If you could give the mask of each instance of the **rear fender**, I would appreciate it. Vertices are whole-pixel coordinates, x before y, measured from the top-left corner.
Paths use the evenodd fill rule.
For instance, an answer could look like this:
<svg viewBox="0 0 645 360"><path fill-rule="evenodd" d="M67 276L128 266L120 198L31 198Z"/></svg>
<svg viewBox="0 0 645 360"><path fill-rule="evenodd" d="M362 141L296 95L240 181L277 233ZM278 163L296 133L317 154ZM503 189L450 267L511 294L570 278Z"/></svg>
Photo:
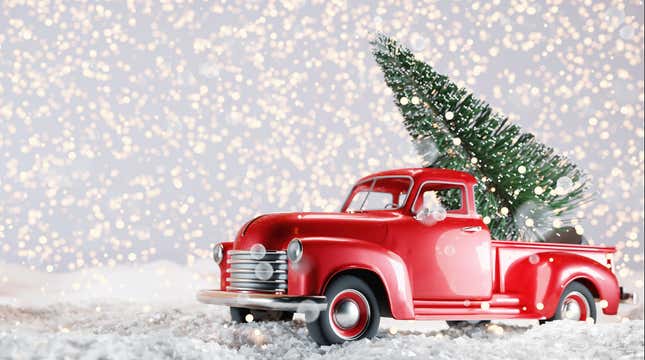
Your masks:
<svg viewBox="0 0 645 360"><path fill-rule="evenodd" d="M328 282L337 274L343 271L358 269L366 270L376 274L384 285L392 315L396 319L414 319L412 296L407 269L402 259L396 254L374 243L361 240L341 238L318 238L301 238L303 245L303 256L300 262L296 264L290 263L288 275L288 294L293 295L323 295Z"/></svg>
<svg viewBox="0 0 645 360"><path fill-rule="evenodd" d="M526 312L537 314L544 318L549 318L554 315L561 296L567 285L574 281L580 281L600 300L606 300L607 306L602 309L605 314L612 315L617 313L620 294L618 282L615 275L605 266L589 258L572 253L558 252L542 252L518 260L508 268L505 281L507 293L520 294L521 302L527 307Z"/></svg>

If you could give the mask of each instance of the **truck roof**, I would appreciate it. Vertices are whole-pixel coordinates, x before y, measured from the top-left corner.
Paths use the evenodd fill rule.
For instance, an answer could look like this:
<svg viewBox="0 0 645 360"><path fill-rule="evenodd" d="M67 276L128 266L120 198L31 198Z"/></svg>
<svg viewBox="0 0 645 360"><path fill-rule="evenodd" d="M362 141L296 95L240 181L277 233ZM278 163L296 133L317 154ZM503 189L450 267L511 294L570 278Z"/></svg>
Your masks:
<svg viewBox="0 0 645 360"><path fill-rule="evenodd" d="M430 180L447 181L458 181L463 182L469 185L473 185L477 183L477 179L470 174L466 172L456 170L439 168L405 168L401 169L396 169L383 171L371 174L360 179L359 182L375 177L382 176L408 176L413 178L416 184L418 183Z"/></svg>

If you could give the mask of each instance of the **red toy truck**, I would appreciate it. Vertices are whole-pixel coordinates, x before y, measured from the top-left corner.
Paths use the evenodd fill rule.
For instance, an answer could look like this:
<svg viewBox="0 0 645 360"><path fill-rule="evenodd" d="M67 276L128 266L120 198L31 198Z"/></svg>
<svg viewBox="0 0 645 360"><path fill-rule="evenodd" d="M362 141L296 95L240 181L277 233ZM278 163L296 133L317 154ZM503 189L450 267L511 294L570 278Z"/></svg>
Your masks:
<svg viewBox="0 0 645 360"><path fill-rule="evenodd" d="M318 314L308 321L309 333L318 344L329 344L375 336L381 315L397 319L473 321L516 318L541 320L568 319L594 322L597 317L596 300L605 314L616 314L620 300L630 297L622 292L612 268L613 247L492 240L486 225L475 210L474 195L475 178L464 172L443 169L419 168L384 171L358 180L339 213L292 213L262 215L246 223L237 234L235 241L216 244L213 256L221 271L221 290L201 290L197 296L200 302L229 306L233 321L292 319L293 313L312 309Z"/></svg>

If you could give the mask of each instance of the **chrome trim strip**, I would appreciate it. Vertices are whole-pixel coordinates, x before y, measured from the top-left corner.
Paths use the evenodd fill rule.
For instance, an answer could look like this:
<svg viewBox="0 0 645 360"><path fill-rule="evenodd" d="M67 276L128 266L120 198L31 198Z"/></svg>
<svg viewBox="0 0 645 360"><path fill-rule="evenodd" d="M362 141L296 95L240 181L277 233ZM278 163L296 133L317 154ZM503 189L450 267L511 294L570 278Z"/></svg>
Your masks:
<svg viewBox="0 0 645 360"><path fill-rule="evenodd" d="M268 284L246 283L244 282L240 283L234 282L227 286L227 290L240 291L246 291L255 292L257 291L271 293L287 293L287 284L277 284L279 285Z"/></svg>
<svg viewBox="0 0 645 360"><path fill-rule="evenodd" d="M240 270L246 269L244 270L251 270L255 271L255 269L257 265L256 263L239 263L235 264L232 264L227 268L232 269L235 271ZM274 271L281 270L287 271L288 267L286 263L284 264L272 264L273 266Z"/></svg>
<svg viewBox="0 0 645 360"><path fill-rule="evenodd" d="M267 251L260 257L250 251L244 250L233 250L228 252L227 270L225 270L228 275L225 280L226 285L230 285L226 289L232 291L246 291L260 293L286 293L288 285L288 261L286 251L279 251L273 250ZM257 265L264 264L268 264L272 270L271 276L266 279L260 279L255 274Z"/></svg>
<svg viewBox="0 0 645 360"><path fill-rule="evenodd" d="M235 293L226 291L212 290L201 290L197 293L196 297L199 302L209 304L241 307L264 310L301 311L309 311L313 310L324 311L327 306L326 300L324 296L298 296L278 294L257 294ZM307 305L302 306L303 302Z"/></svg>
<svg viewBox="0 0 645 360"><path fill-rule="evenodd" d="M274 264L287 264L287 260L276 260L272 261L252 260L236 260L234 259L227 262L230 264L240 264L244 263L249 264L265 263Z"/></svg>
<svg viewBox="0 0 645 360"><path fill-rule="evenodd" d="M250 279L236 278L232 277L228 277L227 279L226 277L226 281L230 283L235 282L246 282L264 284L286 284L287 282L286 280L282 280L278 279L274 280L270 280Z"/></svg>
<svg viewBox="0 0 645 360"><path fill-rule="evenodd" d="M246 260L259 262L262 261L268 261L287 260L287 255L285 254L265 254L263 257L259 258L252 256L254 255L248 254L241 254L237 253L239 254L233 254L228 257L229 259L238 260Z"/></svg>
<svg viewBox="0 0 645 360"><path fill-rule="evenodd" d="M225 270L228 273L249 273L254 274L255 272L255 270L249 269L235 269L229 268ZM273 270L273 274L286 274L287 272L286 270L282 270L278 269L279 270Z"/></svg>
<svg viewBox="0 0 645 360"><path fill-rule="evenodd" d="M230 255L239 254L246 255L250 255L251 253L251 251L245 250L229 250L228 253ZM264 254L281 254L286 255L286 251L280 251L268 250L264 252L266 253Z"/></svg>
<svg viewBox="0 0 645 360"><path fill-rule="evenodd" d="M258 293L275 294L282 294L286 293L286 289L269 289L271 290L265 289L251 288L232 286L227 286L226 289L228 291L237 291ZM245 294L243 293L238 293L241 294Z"/></svg>
<svg viewBox="0 0 645 360"><path fill-rule="evenodd" d="M257 275L253 273L233 273L228 275L231 277L229 279L233 282L240 279L254 280L254 281L258 279ZM273 274L267 279L265 280L285 280L285 282L288 278L288 275L285 273L281 274Z"/></svg>

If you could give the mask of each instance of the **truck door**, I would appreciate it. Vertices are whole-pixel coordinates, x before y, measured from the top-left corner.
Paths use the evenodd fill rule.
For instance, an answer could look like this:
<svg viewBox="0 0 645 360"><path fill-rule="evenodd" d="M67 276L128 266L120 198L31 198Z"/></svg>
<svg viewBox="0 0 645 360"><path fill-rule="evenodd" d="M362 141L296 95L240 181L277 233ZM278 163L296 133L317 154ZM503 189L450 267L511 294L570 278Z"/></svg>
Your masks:
<svg viewBox="0 0 645 360"><path fill-rule="evenodd" d="M406 216L402 237L397 239L397 248L404 247L399 254L405 259L411 279L414 300L466 300L489 299L492 294L492 267L490 235L486 226L474 211L474 207L467 201L474 201L472 187L468 188L463 183L433 182L422 183L411 210L416 214L426 214L426 216Z"/></svg>

